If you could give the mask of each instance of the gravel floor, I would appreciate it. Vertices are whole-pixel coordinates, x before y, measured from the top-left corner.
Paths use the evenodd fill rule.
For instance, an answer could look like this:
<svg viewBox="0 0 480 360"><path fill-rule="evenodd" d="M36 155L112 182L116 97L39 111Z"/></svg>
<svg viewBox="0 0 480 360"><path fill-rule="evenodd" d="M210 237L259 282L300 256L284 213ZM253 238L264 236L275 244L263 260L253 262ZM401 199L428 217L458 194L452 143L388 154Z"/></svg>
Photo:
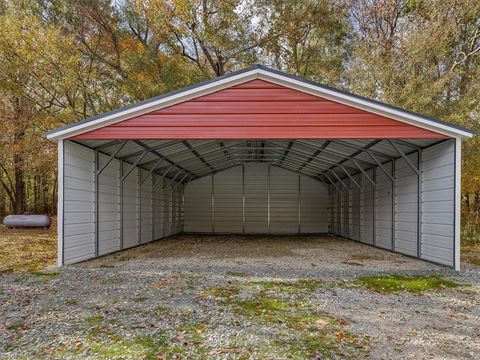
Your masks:
<svg viewBox="0 0 480 360"><path fill-rule="evenodd" d="M301 358L444 359L477 358L480 353L480 274L478 268L471 266L458 273L446 268L331 236L226 236L180 235L174 237L73 266L64 267L58 272L30 274L8 274L0 277L0 358L155 358L159 359L198 358L252 359L263 358ZM392 273L421 274L437 274L460 282L466 286L416 295L405 293L388 295L369 291L352 283L357 276ZM311 351L316 347L323 347L325 352Z"/></svg>

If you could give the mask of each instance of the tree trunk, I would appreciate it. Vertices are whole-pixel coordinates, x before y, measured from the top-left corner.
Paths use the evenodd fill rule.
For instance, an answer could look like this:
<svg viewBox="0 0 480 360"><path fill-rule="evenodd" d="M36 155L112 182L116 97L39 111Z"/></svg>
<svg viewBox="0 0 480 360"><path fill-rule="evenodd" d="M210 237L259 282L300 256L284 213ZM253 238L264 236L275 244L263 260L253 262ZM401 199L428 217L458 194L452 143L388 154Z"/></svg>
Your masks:
<svg viewBox="0 0 480 360"><path fill-rule="evenodd" d="M16 127L13 142L13 146L15 150L13 158L14 176L15 180L14 187L15 200L13 206L14 214L23 214L25 210L25 187L23 165L23 155L19 149L23 145L22 143L24 139L25 131L22 117L23 113L21 100L18 97L15 102L16 111Z"/></svg>
<svg viewBox="0 0 480 360"><path fill-rule="evenodd" d="M17 153L14 156L14 163L15 185L15 197L14 210L15 214L23 214L25 210L25 192L24 175L22 165L22 156Z"/></svg>

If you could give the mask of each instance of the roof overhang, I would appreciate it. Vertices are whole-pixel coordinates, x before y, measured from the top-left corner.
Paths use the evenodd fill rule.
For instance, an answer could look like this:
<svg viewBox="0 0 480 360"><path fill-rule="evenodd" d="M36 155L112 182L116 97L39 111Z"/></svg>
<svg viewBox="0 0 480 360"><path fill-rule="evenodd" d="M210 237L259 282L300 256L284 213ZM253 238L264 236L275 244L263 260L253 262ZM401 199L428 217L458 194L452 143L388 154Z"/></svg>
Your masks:
<svg viewBox="0 0 480 360"><path fill-rule="evenodd" d="M45 133L47 138L59 140L68 138L154 111L205 95L252 80L259 79L267 81L293 89L353 107L428 130L453 138L468 138L473 136L473 132L465 128L395 107L373 100L296 77L260 65L256 65L249 68L194 85L122 108L74 123Z"/></svg>

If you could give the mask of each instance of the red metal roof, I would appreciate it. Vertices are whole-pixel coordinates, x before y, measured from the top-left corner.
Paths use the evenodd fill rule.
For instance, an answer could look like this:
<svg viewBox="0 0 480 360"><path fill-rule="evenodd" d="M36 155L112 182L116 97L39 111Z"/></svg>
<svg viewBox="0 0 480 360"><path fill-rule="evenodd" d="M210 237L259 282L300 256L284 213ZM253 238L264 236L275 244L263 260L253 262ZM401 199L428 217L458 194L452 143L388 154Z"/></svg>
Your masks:
<svg viewBox="0 0 480 360"><path fill-rule="evenodd" d="M69 138L78 140L109 139L189 139L279 139L302 138L306 139L355 138L447 138L447 136L349 106L263 80L256 79L209 94L84 133Z"/></svg>

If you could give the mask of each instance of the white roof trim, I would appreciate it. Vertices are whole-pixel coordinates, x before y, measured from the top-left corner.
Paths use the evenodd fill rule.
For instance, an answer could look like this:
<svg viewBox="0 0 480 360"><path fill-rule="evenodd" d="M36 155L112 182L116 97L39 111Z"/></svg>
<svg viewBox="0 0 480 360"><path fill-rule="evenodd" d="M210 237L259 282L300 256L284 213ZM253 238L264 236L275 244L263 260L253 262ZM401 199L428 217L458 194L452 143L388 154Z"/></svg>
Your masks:
<svg viewBox="0 0 480 360"><path fill-rule="evenodd" d="M176 93L120 111L103 116L65 128L60 128L46 134L48 139L63 139L84 133L141 115L217 91L255 79L261 79L340 103L370 112L451 137L458 138L473 137L473 133L411 113L402 111L380 103L359 97L330 88L320 86L273 71L259 67L251 69L216 80L209 82L205 84Z"/></svg>

